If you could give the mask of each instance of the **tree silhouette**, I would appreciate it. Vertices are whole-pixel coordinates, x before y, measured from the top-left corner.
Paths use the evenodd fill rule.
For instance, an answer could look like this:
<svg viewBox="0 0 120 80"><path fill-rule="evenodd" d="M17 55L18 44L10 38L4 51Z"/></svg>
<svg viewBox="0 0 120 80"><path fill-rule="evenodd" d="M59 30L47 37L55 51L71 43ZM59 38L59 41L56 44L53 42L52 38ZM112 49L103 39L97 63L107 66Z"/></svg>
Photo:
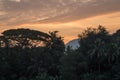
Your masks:
<svg viewBox="0 0 120 80"><path fill-rule="evenodd" d="M17 46L20 47L24 48L27 47L32 47L37 46L37 44L35 45L32 44L39 42L39 44L41 47L40 42L42 43L43 42L43 44L42 44L43 46L46 41L47 43L47 39L48 40L50 36L46 33L45 33L38 31L27 29L13 29L5 31L2 33L4 37L7 41L9 43L8 46L11 47Z"/></svg>
<svg viewBox="0 0 120 80"><path fill-rule="evenodd" d="M64 52L64 43L62 39L57 33L56 31L52 32L49 33L49 34L42 32L34 30L26 29L12 29L10 30L4 31L0 37L0 74L0 79L8 79L12 80L25 79L29 80L36 77L37 75L42 76L42 74L45 74L49 76L49 75L54 77L59 76L60 76L60 72L59 67L61 66L60 61L60 59Z"/></svg>
<svg viewBox="0 0 120 80"><path fill-rule="evenodd" d="M5 31L4 31L0 37L0 80L74 80L120 80L120 30L118 30L114 33L113 34L109 34L107 30L104 27L100 26L97 28L89 28L82 32L84 33L79 34L79 41L80 47L76 50L71 50L70 48L66 51L64 50L65 46L62 37L58 35L58 31L55 31L47 33L42 32L34 30L26 29L13 29Z"/></svg>

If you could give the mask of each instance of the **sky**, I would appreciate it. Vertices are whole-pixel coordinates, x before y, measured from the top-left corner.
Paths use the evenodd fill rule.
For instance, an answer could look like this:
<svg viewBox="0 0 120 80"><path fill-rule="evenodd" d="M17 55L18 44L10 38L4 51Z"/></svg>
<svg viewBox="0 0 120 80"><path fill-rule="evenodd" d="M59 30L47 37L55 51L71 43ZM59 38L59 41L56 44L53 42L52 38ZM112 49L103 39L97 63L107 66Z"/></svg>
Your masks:
<svg viewBox="0 0 120 80"><path fill-rule="evenodd" d="M4 31L4 30L16 28L28 28L37 30L45 32L53 31L58 30L60 35L65 38L64 39L65 43L66 43L71 40L77 38L77 35L81 33L83 31L88 27L97 27L98 25L102 25L106 27L106 29L112 33L113 32L115 32L115 30L120 29L120 0L0 0L0 33Z"/></svg>

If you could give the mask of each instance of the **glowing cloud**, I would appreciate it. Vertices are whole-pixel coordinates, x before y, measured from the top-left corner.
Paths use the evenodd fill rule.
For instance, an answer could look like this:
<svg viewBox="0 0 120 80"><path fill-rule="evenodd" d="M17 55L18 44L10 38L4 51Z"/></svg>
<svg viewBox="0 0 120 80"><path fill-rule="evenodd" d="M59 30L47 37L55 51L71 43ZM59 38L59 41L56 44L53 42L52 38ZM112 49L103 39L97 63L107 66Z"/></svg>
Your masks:
<svg viewBox="0 0 120 80"><path fill-rule="evenodd" d="M54 23L63 22L70 22L76 20L82 19L94 16L108 13L120 11L120 4L119 6L120 0L1 0L0 3L3 6L0 6L0 12L3 11L9 14L4 15L1 17L0 18L0 24L5 25L5 24L2 23L4 22L8 23L6 25L13 25L27 23L35 22L40 23L51 23L56 22Z"/></svg>
<svg viewBox="0 0 120 80"><path fill-rule="evenodd" d="M12 28L25 27L39 30L48 31L58 30L67 38L64 40L68 41L70 38L74 38L77 37L78 32L80 32L80 30L84 30L86 27L91 26L102 24L105 25L109 25L107 24L118 26L120 22L119 23L120 19L119 17L120 15L120 0L0 0L0 30L4 30ZM107 16L102 17L98 17L102 15L108 15L112 13L116 15L111 15L112 19L107 17ZM117 15L117 17L116 18L113 16ZM71 32L73 33L75 34L71 34ZM114 28L115 29L119 27ZM117 14L115 13L118 12ZM96 17L97 15L97 19Z"/></svg>
<svg viewBox="0 0 120 80"><path fill-rule="evenodd" d="M22 0L9 0L11 1L20 2Z"/></svg>

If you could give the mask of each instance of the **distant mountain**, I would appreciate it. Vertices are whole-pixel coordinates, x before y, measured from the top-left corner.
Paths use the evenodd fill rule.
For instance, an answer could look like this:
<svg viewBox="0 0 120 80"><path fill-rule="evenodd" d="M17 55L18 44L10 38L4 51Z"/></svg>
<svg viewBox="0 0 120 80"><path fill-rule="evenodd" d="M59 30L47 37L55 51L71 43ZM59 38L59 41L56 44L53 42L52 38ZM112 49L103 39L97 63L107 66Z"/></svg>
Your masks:
<svg viewBox="0 0 120 80"><path fill-rule="evenodd" d="M74 50L78 48L79 47L80 47L79 43L79 39L75 39L70 41L65 45L66 49L67 49L68 46L72 49Z"/></svg>

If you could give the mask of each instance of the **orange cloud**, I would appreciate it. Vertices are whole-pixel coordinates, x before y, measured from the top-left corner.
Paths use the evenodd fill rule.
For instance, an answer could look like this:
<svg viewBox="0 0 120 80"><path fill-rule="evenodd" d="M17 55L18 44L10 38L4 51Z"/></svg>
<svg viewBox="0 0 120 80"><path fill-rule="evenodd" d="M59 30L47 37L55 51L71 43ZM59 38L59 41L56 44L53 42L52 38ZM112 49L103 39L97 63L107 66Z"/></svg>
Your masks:
<svg viewBox="0 0 120 80"><path fill-rule="evenodd" d="M53 31L57 30L60 31L59 34L60 35L63 37L64 37L64 39L65 43L66 43L71 40L75 38L77 38L78 34L79 34L83 31L88 27L97 27L98 25L102 25L106 27L108 31L112 32L110 33L117 31L115 30L120 29L120 12L115 12L117 13L112 13L99 16L97 16L89 18L84 19L80 20L82 19L76 21L64 23L57 23L59 24L53 23L45 23L47 24L43 23L35 23L37 22L33 23L35 22L28 24L21 24L13 26L0 27L1 32L7 29L16 28L28 28L37 30L45 32Z"/></svg>

